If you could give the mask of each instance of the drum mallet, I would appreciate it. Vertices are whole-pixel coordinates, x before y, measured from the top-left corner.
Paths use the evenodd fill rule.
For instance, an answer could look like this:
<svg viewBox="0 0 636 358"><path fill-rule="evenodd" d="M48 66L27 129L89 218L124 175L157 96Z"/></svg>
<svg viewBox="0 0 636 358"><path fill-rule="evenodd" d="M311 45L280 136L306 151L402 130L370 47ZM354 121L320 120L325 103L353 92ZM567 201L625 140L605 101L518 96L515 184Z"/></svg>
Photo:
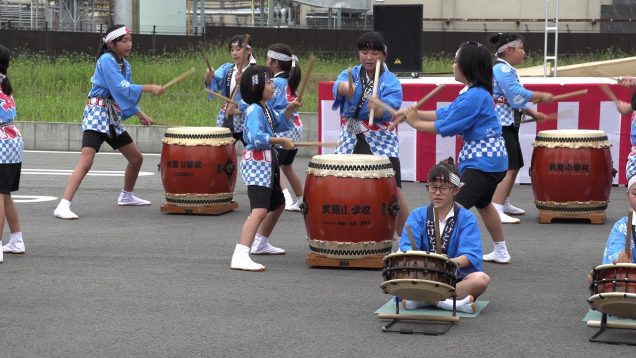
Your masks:
<svg viewBox="0 0 636 358"><path fill-rule="evenodd" d="M412 249L414 251L418 250L414 240L414 238L410 227L407 223L405 226L407 231Z"/></svg>
<svg viewBox="0 0 636 358"><path fill-rule="evenodd" d="M165 90L175 84L183 80L194 73L195 71L194 67L192 67L178 76L173 79L164 85L163 84L163 89Z"/></svg>

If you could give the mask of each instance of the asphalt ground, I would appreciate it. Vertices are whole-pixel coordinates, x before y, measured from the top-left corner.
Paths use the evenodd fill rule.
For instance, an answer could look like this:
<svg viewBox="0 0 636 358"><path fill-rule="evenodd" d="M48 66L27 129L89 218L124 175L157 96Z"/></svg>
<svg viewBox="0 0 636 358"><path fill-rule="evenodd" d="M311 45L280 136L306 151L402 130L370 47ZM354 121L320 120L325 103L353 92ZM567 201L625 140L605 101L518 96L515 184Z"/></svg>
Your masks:
<svg viewBox="0 0 636 358"><path fill-rule="evenodd" d="M380 270L311 268L304 263L308 250L302 214L284 212L270 240L287 251L286 256L258 257L256 261L267 265L267 272L251 273L229 269L230 258L249 209L245 186L238 179L235 194L239 209L220 216L167 215L159 211L164 200L157 155L146 155L142 171L154 174L140 177L134 194L152 201L151 207L118 207L116 201L124 179L120 176L86 176L71 207L81 219L67 222L52 217L57 201L18 203L27 251L26 255L4 255L4 263L0 265L0 357L382 357L393 356L516 357L631 356L635 351L630 347L587 342L595 331L580 320L589 309L586 299L590 296L585 276L601 260L604 244L614 222L627 213L626 188L613 187L605 225L578 222L538 223L531 185L515 186L512 201L528 211L521 224L504 226L512 261L510 265L485 264L485 270L491 277L491 285L480 299L491 302L476 319L462 319L443 336L430 336L383 333L374 311L390 298L378 288L382 281ZM30 174L26 169L72 169L79 157L79 153L26 152L21 187L18 195L62 197L67 175ZM121 155L98 154L92 170L123 171L126 162ZM422 183L404 183L403 188L411 208L425 204L426 196ZM294 166L304 179L309 158L298 158ZM636 340L636 332L614 331L609 336ZM490 237L482 230L485 252L491 249ZM2 237L8 241L8 228Z"/></svg>

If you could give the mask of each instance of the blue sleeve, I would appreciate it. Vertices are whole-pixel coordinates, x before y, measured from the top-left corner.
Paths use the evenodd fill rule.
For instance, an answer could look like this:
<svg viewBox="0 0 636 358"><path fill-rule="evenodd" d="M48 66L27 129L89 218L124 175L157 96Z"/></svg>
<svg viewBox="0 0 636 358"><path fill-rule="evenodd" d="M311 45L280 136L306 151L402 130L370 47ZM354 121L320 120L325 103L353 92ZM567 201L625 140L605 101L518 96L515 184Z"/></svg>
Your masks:
<svg viewBox="0 0 636 358"><path fill-rule="evenodd" d="M225 83L228 71L233 68L231 63L225 63L215 70L215 75L210 84L209 88L213 91L218 92L220 91L224 96L228 97L231 95L228 93L226 93L226 87ZM208 94L208 98L210 99L214 98L212 95Z"/></svg>
<svg viewBox="0 0 636 358"><path fill-rule="evenodd" d="M338 76L333 86L332 92L333 91L334 102L332 106L332 109L337 109L341 107L344 103L346 99L346 96L339 96L338 93L338 87L341 81L342 82L347 82L348 80L348 70L343 70Z"/></svg>
<svg viewBox="0 0 636 358"><path fill-rule="evenodd" d="M272 98L267 101L272 107L275 111L279 111L283 110L287 107L288 103L286 95L287 80L283 78L274 78L274 82L275 88Z"/></svg>
<svg viewBox="0 0 636 358"><path fill-rule="evenodd" d="M378 98L391 107L396 110L397 110L401 107L403 98L402 86L398 79L392 73L385 71L382 76L384 81L381 82L380 87L378 91ZM391 121L393 115L388 111L384 111L384 112L380 121Z"/></svg>
<svg viewBox="0 0 636 358"><path fill-rule="evenodd" d="M620 252L624 251L625 247L626 236L627 228L627 219L628 218L624 217L615 223L608 237L602 260L602 264L610 264L614 262L619 256Z"/></svg>
<svg viewBox="0 0 636 358"><path fill-rule="evenodd" d="M269 149L270 145L269 141L271 136L269 132L265 130L266 119L262 109L259 104L252 104L247 107L244 131L244 137L247 142L246 149Z"/></svg>
<svg viewBox="0 0 636 358"><path fill-rule="evenodd" d="M142 86L131 83L132 79L130 66L127 61L124 61L125 71L125 76L120 72L120 67L115 58L111 55L106 54L101 56L98 61L98 65L100 68L108 90L116 103L122 111L122 118L128 118L139 111L138 105L142 91Z"/></svg>
<svg viewBox="0 0 636 358"><path fill-rule="evenodd" d="M468 273L476 271L480 273L483 269L483 256L481 236L477 221L474 215L469 211L463 208L459 210L458 221L459 227L456 227L456 234L454 231L453 236L457 237L459 241L457 252L452 255L453 257L458 257L464 255L470 262L473 268L463 268L462 271L466 271Z"/></svg>
<svg viewBox="0 0 636 358"><path fill-rule="evenodd" d="M437 119L434 123L437 133L445 137L461 134L469 128L473 126L479 115L479 110L481 106L480 99L475 97L470 90L460 95L452 102L450 106L436 110Z"/></svg>
<svg viewBox="0 0 636 358"><path fill-rule="evenodd" d="M496 64L493 69L493 74L497 81L503 93L511 107L515 109L521 109L525 108L533 95L533 92L526 89L520 84L515 72L509 65L503 64Z"/></svg>
<svg viewBox="0 0 636 358"><path fill-rule="evenodd" d="M284 132L292 129L293 127L293 116L290 117L290 119L285 118L285 109L278 111L274 110L270 105L270 108L275 115L274 122L275 120L275 126L274 131L277 132Z"/></svg>
<svg viewBox="0 0 636 358"><path fill-rule="evenodd" d="M425 251L428 250L428 243L426 239L426 220L427 206L421 207L415 209L409 214L400 239L399 248L400 251L407 251L412 250L408 233L406 226L407 224L409 226L413 235L414 241L417 246L414 250L421 250Z"/></svg>

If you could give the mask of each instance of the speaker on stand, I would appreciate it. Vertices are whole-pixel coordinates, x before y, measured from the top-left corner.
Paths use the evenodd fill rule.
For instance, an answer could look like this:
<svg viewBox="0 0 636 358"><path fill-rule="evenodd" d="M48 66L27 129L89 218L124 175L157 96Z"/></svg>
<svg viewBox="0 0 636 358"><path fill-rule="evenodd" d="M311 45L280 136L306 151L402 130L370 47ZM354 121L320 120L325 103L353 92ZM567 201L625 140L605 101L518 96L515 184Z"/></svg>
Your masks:
<svg viewBox="0 0 636 358"><path fill-rule="evenodd" d="M423 4L413 4L411 5L374 5L373 9L374 15L374 30L383 33L386 39L388 47L388 55L386 61L388 68L397 75L401 73L409 73L414 77L418 77L422 69L422 59L423 55L422 46L423 18Z"/></svg>

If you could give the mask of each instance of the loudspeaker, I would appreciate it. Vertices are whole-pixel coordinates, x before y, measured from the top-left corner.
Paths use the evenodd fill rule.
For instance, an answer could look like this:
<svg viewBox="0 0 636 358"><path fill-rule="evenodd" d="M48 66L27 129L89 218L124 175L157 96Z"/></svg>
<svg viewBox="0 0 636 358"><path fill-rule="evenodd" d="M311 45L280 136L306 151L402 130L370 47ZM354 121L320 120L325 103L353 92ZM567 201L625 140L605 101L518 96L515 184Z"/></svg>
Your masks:
<svg viewBox="0 0 636 358"><path fill-rule="evenodd" d="M423 55L421 46L423 27L423 4L414 4L412 5L374 5L373 9L374 13L374 30L383 33L387 41L388 53L386 64L392 72L406 72L419 73L422 69L422 59Z"/></svg>

